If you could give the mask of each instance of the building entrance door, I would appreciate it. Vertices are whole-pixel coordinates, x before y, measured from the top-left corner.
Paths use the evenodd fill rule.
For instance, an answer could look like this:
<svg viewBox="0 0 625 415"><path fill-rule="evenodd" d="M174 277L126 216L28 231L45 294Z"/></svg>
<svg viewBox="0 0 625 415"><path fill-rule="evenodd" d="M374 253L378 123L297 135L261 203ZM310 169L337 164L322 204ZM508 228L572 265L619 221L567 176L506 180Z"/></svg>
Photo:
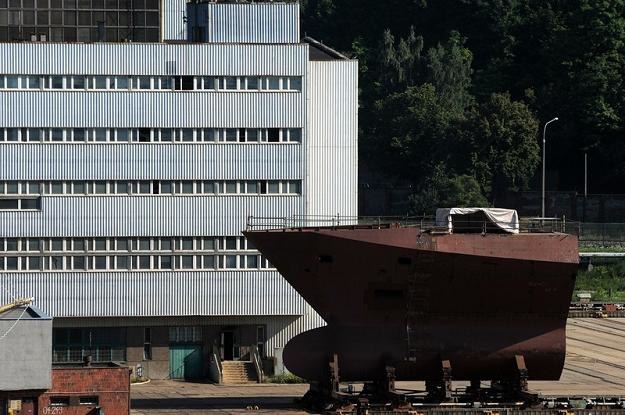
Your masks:
<svg viewBox="0 0 625 415"><path fill-rule="evenodd" d="M203 374L203 365L202 346L194 344L171 344L169 353L170 365L170 379L183 379L190 380L201 379Z"/></svg>
<svg viewBox="0 0 625 415"><path fill-rule="evenodd" d="M233 331L223 331L221 334L221 342L222 360L234 360L235 356L234 350L236 341L235 334Z"/></svg>

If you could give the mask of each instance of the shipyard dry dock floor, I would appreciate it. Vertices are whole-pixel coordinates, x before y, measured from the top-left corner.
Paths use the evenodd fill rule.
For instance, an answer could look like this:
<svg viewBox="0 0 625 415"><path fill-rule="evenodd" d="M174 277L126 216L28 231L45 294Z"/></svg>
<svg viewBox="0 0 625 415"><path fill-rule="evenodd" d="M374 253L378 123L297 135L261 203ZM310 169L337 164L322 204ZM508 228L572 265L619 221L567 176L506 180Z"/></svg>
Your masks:
<svg viewBox="0 0 625 415"><path fill-rule="evenodd" d="M223 386L207 384L167 381L152 381L150 384L132 386L132 415L150 414L171 415L229 414L307 414L292 404L294 399L303 395L307 391L308 385L277 385L271 384L240 386ZM530 388L545 395L560 396L615 396L625 396L625 318L605 319L570 319L567 328L567 355L565 369L560 382L530 382ZM397 388L414 389L424 389L423 382L397 382ZM259 410L251 409L258 405Z"/></svg>

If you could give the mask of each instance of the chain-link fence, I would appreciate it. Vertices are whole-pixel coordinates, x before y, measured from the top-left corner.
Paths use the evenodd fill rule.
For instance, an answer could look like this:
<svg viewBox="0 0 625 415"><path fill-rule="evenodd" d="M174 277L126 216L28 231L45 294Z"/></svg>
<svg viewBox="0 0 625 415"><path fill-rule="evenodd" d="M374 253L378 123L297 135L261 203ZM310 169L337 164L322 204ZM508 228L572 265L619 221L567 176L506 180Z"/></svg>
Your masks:
<svg viewBox="0 0 625 415"><path fill-rule="evenodd" d="M573 222L566 222L563 232L573 234L579 236L580 246L587 246L608 247L621 246L625 247L625 223L595 223Z"/></svg>

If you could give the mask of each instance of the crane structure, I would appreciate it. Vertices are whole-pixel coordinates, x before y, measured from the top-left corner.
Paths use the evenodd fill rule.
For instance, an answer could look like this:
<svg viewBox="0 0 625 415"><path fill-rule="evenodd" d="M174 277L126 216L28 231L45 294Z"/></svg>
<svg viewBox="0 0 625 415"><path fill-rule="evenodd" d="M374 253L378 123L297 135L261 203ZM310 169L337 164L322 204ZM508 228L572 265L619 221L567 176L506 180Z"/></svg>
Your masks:
<svg viewBox="0 0 625 415"><path fill-rule="evenodd" d="M26 306L31 305L34 300L33 296L29 298L18 298L13 301L9 303L4 305L0 305L0 314L7 312L11 310L22 306Z"/></svg>

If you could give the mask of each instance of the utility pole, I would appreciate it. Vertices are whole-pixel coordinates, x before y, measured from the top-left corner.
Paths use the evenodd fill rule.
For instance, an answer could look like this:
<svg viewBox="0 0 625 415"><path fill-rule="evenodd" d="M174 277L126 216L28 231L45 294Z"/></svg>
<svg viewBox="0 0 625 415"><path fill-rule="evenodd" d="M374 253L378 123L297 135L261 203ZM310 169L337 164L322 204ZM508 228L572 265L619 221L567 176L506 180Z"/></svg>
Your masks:
<svg viewBox="0 0 625 415"><path fill-rule="evenodd" d="M588 175L588 170L587 157L587 153L585 153L584 156L584 197L587 198L588 190L588 181L587 183Z"/></svg>
<svg viewBox="0 0 625 415"><path fill-rule="evenodd" d="M545 177L546 155L546 131L549 124L553 122L558 121L558 117L556 117L546 123L543 130L543 149L542 172L542 208L541 217L544 218L545 216Z"/></svg>

